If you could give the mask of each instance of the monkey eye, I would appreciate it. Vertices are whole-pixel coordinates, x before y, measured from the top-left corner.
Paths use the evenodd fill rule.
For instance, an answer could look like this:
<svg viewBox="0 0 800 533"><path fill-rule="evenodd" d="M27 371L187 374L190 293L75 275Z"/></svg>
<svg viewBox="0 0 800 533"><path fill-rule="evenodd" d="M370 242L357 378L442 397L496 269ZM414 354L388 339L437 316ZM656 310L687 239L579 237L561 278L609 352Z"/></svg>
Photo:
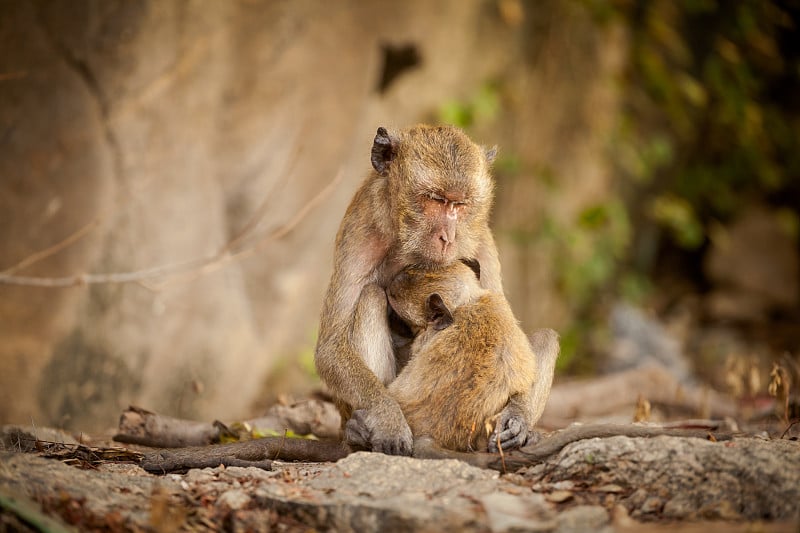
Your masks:
<svg viewBox="0 0 800 533"><path fill-rule="evenodd" d="M447 203L447 201L444 197L432 192L430 192L429 194L428 192L428 197L433 200L440 203Z"/></svg>
<svg viewBox="0 0 800 533"><path fill-rule="evenodd" d="M433 192L429 192L426 196L432 200L438 203L446 205L450 204L454 207L463 207L468 203L465 201L456 201L450 200L444 196Z"/></svg>

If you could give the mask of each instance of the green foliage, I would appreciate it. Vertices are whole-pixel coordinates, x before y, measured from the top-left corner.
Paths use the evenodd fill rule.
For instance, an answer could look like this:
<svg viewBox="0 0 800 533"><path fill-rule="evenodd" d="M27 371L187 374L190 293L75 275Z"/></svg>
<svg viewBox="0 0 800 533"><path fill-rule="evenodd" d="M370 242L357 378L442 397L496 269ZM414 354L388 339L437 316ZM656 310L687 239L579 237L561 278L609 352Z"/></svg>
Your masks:
<svg viewBox="0 0 800 533"><path fill-rule="evenodd" d="M287 429L282 431L266 428L253 428L251 432L251 438L255 439L269 437L281 437L312 440L319 440L316 436L312 434L303 435Z"/></svg>
<svg viewBox="0 0 800 533"><path fill-rule="evenodd" d="M235 422L220 433L219 441L221 444L270 437L278 437L302 439L319 440L313 434L303 435L297 433L291 430L286 429L279 431L275 429L255 427L246 422Z"/></svg>
<svg viewBox="0 0 800 533"><path fill-rule="evenodd" d="M648 278L640 273L632 271L623 272L618 281L618 290L623 299L629 302L636 303L640 303L645 300L647 296L651 295L653 289L652 284Z"/></svg>
<svg viewBox="0 0 800 533"><path fill-rule="evenodd" d="M584 373L592 371L593 363L582 346L585 335L598 326L596 322L586 318L587 311L595 301L597 295L614 281L620 263L626 258L632 231L626 207L620 199L611 199L602 203L591 205L578 212L574 218L561 221L551 216L545 216L539 232L532 234L518 234L517 238L540 243L550 249L559 288L572 308L573 321L561 332L561 354L557 362L557 371L562 372ZM641 283L636 286L630 285L629 294L639 298L647 288Z"/></svg>
<svg viewBox="0 0 800 533"><path fill-rule="evenodd" d="M651 216L661 224L669 229L675 240L680 246L689 249L697 248L702 244L704 236L703 228L698 220L690 203L684 199L676 196L664 194L656 197L651 204Z"/></svg>
<svg viewBox="0 0 800 533"><path fill-rule="evenodd" d="M450 100L444 103L438 111L438 121L466 129L476 124L496 118L500 110L500 99L498 87L494 83L487 82L481 86L475 94L466 100Z"/></svg>
<svg viewBox="0 0 800 533"><path fill-rule="evenodd" d="M556 362L556 372L560 374L570 371L577 373L581 373L575 371L575 366L576 360L580 360L579 353L580 340L585 330L585 325L577 322L572 324L563 331L560 332L560 339L559 337L561 351Z"/></svg>
<svg viewBox="0 0 800 533"><path fill-rule="evenodd" d="M494 164L494 168L499 172L503 174L510 175L518 174L522 168L522 164L520 158L515 154L508 154L501 151Z"/></svg>
<svg viewBox="0 0 800 533"><path fill-rule="evenodd" d="M300 366L310 379L314 380L315 382L319 382L319 378L316 371L315 360L315 349L316 341L314 341L301 350L297 356L297 360Z"/></svg>
<svg viewBox="0 0 800 533"><path fill-rule="evenodd" d="M792 238L796 240L800 239L800 215L798 212L788 209L779 209L776 213L776 217L779 223L787 235L791 236Z"/></svg>
<svg viewBox="0 0 800 533"><path fill-rule="evenodd" d="M578 213L574 221L560 222L551 217L545 217L539 237L550 241L555 252L554 257L560 288L574 306L575 310L579 310L591 299L598 289L609 282L616 271L617 264L625 257L630 239L631 229L626 208L621 201L613 199L603 203L590 206Z"/></svg>
<svg viewBox="0 0 800 533"><path fill-rule="evenodd" d="M795 103L800 85L800 50L793 34L800 22L800 10L795 4L753 0L733 2L652 0L619 7L631 33L631 67L625 88L628 114L620 129L619 161L627 179L644 186L640 192L656 199L644 204L639 215L665 228L676 246L694 250L706 240L712 222L729 218L747 202L766 200L784 204L796 213L800 206L787 195L800 168L800 138L797 134L798 108Z"/></svg>
<svg viewBox="0 0 800 533"><path fill-rule="evenodd" d="M540 227L534 221L525 229L512 232L512 237L522 243L548 246L560 287L576 318L569 330L562 333L562 356L558 367L575 368L581 340L596 325L588 318L603 292L612 290L626 298L640 301L654 288L649 276L661 250L671 247L702 251L714 226L727 221L748 203L763 202L779 209L780 219L796 237L800 231L800 134L800 38L800 7L797 3L755 0L643 0L636 2L578 0L598 24L621 23L628 29L628 67L621 85L623 112L611 145L618 178L618 193L566 219L562 213L544 213ZM503 111L497 84L488 83L467 100L446 102L438 111L439 120L466 128L496 119ZM558 194L560 179L551 168L524 168L519 158L503 153L495 165L499 175L531 176L545 185L547 190Z"/></svg>
<svg viewBox="0 0 800 533"><path fill-rule="evenodd" d="M617 161L625 173L626 177L638 185L644 185L652 183L657 173L668 167L674 161L674 154L673 141L665 135L653 134L645 138L639 135L630 122L624 123L619 128L618 141L615 147Z"/></svg>

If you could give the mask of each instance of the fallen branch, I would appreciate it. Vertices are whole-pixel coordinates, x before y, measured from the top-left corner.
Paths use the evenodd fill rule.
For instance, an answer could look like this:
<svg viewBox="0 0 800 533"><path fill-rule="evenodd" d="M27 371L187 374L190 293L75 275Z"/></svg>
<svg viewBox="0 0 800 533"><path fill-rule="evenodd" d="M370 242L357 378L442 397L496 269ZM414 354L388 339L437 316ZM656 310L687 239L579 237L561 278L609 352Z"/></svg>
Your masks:
<svg viewBox="0 0 800 533"><path fill-rule="evenodd" d="M290 461L327 462L337 461L350 453L349 449L339 442L277 437L269 437L260 439L225 444L169 450L162 450L144 453L140 466L149 472L160 474L175 472L184 472L193 468L213 468L219 466L255 467L270 470L274 459L278 459Z"/></svg>
<svg viewBox="0 0 800 533"><path fill-rule="evenodd" d="M276 459L314 462L339 460L351 451L337 440L339 423L338 414L330 403L317 400L311 400L288 406L273 406L271 416L239 424L251 428L288 429L301 434L312 433L330 440L287 439L280 437L270 437L215 446L206 445L219 442L220 438L230 428L220 423L211 424L183 420L156 414L137 407L131 407L121 415L119 432L113 439L119 442L156 447L174 447L183 449L146 454L142 466L150 471L165 472L224 464L228 466L256 466L269 469L269 460ZM667 435L687 437L727 439L730 432L720 432L723 422L703 419L671 422L660 425L602 424L575 425L552 433L521 449L498 454L457 452L440 448L427 439L416 439L414 446L414 457L426 459L456 459L478 467L493 469L504 472L535 464L558 452L570 443L585 439L624 436L636 438ZM329 415L328 424L320 424L320 413Z"/></svg>
<svg viewBox="0 0 800 533"><path fill-rule="evenodd" d="M712 433L713 430L705 429L693 429L693 422L689 421L685 428L672 423L669 427L661 426L643 426L627 424L597 424L575 425L553 433L542 439L538 442L524 447L515 452L532 464L538 463L559 452L567 445L577 441L596 438L606 438L618 436L623 436L631 438L646 438L662 436L692 437L706 439L711 435L717 440L727 440L732 436L728 433Z"/></svg>
<svg viewBox="0 0 800 533"><path fill-rule="evenodd" d="M229 424L200 422L179 419L155 413L133 406L124 411L120 417L118 432L114 437L115 441L152 447L173 448L192 446L202 446L220 442L222 436L231 433L231 428L236 426L246 428L249 433L256 434L281 433L287 429L299 435L312 434L320 438L338 439L340 429L340 417L338 411L331 403L318 400L309 400L289 405L275 405L269 409L267 416L238 423Z"/></svg>
<svg viewBox="0 0 800 533"><path fill-rule="evenodd" d="M272 460L315 462L336 461L350 454L352 450L341 442L329 440L288 439L279 437L268 437L260 439L217 445L158 451L144 453L140 466L151 473L163 473L185 471L191 468L215 467L220 465L231 466L253 466L270 470ZM706 429L685 429L673 427L641 426L618 424L576 425L553 433L532 445L502 454L456 452L439 448L428 439L415 439L413 457L423 459L456 459L477 467L491 469L503 472L513 472L520 468L537 464L560 451L568 444L586 439L622 436L634 438L665 436L693 437L706 439L711 436L716 440L730 439L730 434L711 433Z"/></svg>
<svg viewBox="0 0 800 533"><path fill-rule="evenodd" d="M119 432L112 438L118 442L154 447L173 448L208 445L219 441L220 428L212 424L185 420L157 414L135 406L131 406L120 415Z"/></svg>
<svg viewBox="0 0 800 533"><path fill-rule="evenodd" d="M563 427L566 423L579 419L590 419L616 413L633 413L637 398L641 395L651 403L674 407L704 418L712 417L721 418L737 416L737 406L732 399L708 388L682 385L669 371L659 366L649 366L597 377L590 380L580 380L554 385L539 425L550 428Z"/></svg>
<svg viewBox="0 0 800 533"><path fill-rule="evenodd" d="M157 290L180 277L188 275L187 280L191 280L218 270L231 262L240 260L257 252L267 243L285 237L327 196L335 189L342 177L341 170L328 185L321 190L303 206L288 221L261 238L246 248L232 252L228 242L217 252L212 255L130 272L95 274L87 273L58 277L18 276L10 273L59 251L85 235L93 227L93 222L85 226L55 245L34 254L0 274L0 284L40 287L45 288L65 288L84 285L138 283L146 287ZM151 283L155 280L163 280L159 284ZM236 241L240 240L242 236L237 236Z"/></svg>
<svg viewBox="0 0 800 533"><path fill-rule="evenodd" d="M415 441L414 457L432 459L457 459L477 467L491 469L501 472L513 472L521 468L535 465L556 454L571 443L587 439L621 436L633 438L645 438L661 436L693 437L706 439L713 434L707 429L686 429L679 426L666 427L660 426L641 426L625 424L591 424L589 425L576 425L552 433L534 443L517 450L513 450L502 454L455 452L438 448L426 442ZM726 440L730 438L729 434L713 433L714 440Z"/></svg>

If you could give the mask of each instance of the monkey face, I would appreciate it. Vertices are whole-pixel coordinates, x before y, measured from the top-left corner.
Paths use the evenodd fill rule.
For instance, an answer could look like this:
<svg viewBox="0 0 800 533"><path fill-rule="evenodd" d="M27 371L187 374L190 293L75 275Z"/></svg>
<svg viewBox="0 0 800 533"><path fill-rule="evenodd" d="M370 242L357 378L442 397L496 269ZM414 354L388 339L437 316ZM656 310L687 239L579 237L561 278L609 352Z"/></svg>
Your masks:
<svg viewBox="0 0 800 533"><path fill-rule="evenodd" d="M445 267L433 270L412 266L403 269L390 283L387 289L388 300L397 315L410 326L415 334L427 327L431 321L431 297L435 295L442 307L452 310L465 303L472 301L485 292L480 286L478 279L473 269L458 260Z"/></svg>
<svg viewBox="0 0 800 533"><path fill-rule="evenodd" d="M420 230L424 241L420 258L435 265L448 264L456 260L462 251L458 237L459 218L463 222L468 209L463 191L429 191L418 199L423 224Z"/></svg>
<svg viewBox="0 0 800 533"><path fill-rule="evenodd" d="M388 185L389 199L398 239L398 250L405 262L433 268L447 265L462 257L473 257L483 230L486 226L491 205L493 182L488 170L495 151L486 151L471 141L462 131L450 126L418 126L393 135L380 127L373 146L372 157L373 166L380 176L385 176Z"/></svg>

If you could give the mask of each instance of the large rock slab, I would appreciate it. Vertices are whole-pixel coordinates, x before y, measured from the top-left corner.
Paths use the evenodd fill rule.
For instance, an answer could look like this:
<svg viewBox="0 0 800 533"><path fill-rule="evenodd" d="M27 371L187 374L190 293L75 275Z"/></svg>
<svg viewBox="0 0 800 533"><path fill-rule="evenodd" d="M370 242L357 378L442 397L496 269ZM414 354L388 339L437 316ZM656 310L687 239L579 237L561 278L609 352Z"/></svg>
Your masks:
<svg viewBox="0 0 800 533"><path fill-rule="evenodd" d="M796 441L744 438L721 442L679 437L629 438L620 436L603 439L589 439L572 443L543 463L527 469L520 474L537 492L569 491L578 502L604 502L611 500L624 506L633 517L681 519L797 519L800 515L800 443Z"/></svg>
<svg viewBox="0 0 800 533"><path fill-rule="evenodd" d="M281 359L310 361L321 303L330 272L334 236L349 199L369 167L369 149L376 127L432 121L443 104L469 100L490 85L503 85L508 105L484 129L471 132L479 142L497 144L510 159L522 157L522 167L547 169L562 184L557 195L534 173L506 179L499 172L495 223L509 296L526 329L567 324L569 304L556 288L550 249L512 236L534 234L542 221L530 214L546 209L572 220L575 213L607 195L611 175L605 140L617 108L612 82L624 66L624 35L597 24L589 10L578 4L551 2L526 8L525 16L509 17L495 0L339 1L335 8L310 0L229 2L108 0L101 2L2 2L0 13L0 274L76 280L75 286L56 288L0 285L0 422L26 423L105 432L131 403L174 416L204 420L250 417L254 401L303 386L277 376L266 394L264 384ZM83 275L121 274L178 265L177 276L147 278L141 283L80 284ZM410 48L421 59L386 87L378 87L391 48ZM202 270L202 259L214 257L234 239L247 254ZM296 215L339 174L342 178L316 208ZM296 218L294 229L277 239L270 234ZM581 47L561 36L580 35ZM307 388L314 382L307 371L301 372Z"/></svg>
<svg viewBox="0 0 800 533"><path fill-rule="evenodd" d="M307 529L362 532L381 531L610 531L638 530L648 522L669 520L674 528L690 520L725 520L726 526L768 520L776 530L792 531L800 514L800 442L741 439L718 443L692 438L662 437L647 439L616 437L575 442L541 464L505 476L451 460L424 460L363 452L350 455L334 464L275 463L273 471L237 467L191 470L185 474L154 476L133 465L107 464L86 471L30 454L0 453L0 499L9 495L38 504L47 514L83 528L133 530L157 526L163 530L205 527L260 531L281 526L291 531Z"/></svg>

